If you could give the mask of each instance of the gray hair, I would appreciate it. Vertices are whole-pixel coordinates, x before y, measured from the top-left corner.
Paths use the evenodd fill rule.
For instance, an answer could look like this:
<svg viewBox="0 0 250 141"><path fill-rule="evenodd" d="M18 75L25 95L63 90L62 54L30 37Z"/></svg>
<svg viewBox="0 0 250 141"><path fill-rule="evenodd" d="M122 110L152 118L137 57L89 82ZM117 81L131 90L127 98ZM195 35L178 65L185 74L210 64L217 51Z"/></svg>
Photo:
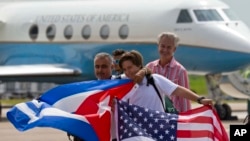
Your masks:
<svg viewBox="0 0 250 141"><path fill-rule="evenodd" d="M105 52L99 52L101 53L97 53L94 58L94 61L99 58L108 58L108 59L110 62L111 65L113 63L113 59L111 55Z"/></svg>
<svg viewBox="0 0 250 141"><path fill-rule="evenodd" d="M158 37L158 43L157 41L158 45L160 41L163 37L170 38L172 40L174 40L175 46L176 48L178 46L179 38L175 33L169 32L163 32L159 34Z"/></svg>

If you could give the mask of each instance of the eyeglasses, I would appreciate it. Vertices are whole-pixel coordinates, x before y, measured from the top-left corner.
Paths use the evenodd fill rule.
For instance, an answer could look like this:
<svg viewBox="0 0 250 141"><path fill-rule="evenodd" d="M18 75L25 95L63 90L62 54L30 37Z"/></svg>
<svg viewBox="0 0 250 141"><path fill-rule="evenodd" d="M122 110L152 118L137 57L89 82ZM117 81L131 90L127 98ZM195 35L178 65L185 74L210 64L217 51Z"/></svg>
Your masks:
<svg viewBox="0 0 250 141"><path fill-rule="evenodd" d="M121 60L114 60L114 62L113 60L114 64L119 64L119 61Z"/></svg>

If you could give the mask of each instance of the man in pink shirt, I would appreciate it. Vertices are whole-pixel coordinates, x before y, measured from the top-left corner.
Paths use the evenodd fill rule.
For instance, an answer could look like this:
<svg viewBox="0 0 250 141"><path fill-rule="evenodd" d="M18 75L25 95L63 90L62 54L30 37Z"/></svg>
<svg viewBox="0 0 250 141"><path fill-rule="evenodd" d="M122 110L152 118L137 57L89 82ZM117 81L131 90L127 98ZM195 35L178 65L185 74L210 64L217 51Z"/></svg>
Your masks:
<svg viewBox="0 0 250 141"><path fill-rule="evenodd" d="M177 35L173 33L167 32L162 32L158 37L158 50L160 58L151 62L149 62L146 66L152 70L152 73L156 73L164 76L173 82L179 85L189 89L189 82L187 72L185 68L177 61L176 61L174 57L174 53L178 44L179 39ZM175 107L179 112L183 112L188 110L191 109L191 104L189 100L185 98L177 96L171 96L171 100L172 100Z"/></svg>

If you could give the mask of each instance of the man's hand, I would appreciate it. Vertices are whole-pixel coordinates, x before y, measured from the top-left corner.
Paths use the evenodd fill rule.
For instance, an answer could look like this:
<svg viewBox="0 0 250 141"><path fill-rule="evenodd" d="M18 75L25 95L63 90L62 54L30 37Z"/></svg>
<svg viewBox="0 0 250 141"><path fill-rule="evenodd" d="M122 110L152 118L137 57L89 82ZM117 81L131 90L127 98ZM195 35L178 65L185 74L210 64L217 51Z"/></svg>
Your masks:
<svg viewBox="0 0 250 141"><path fill-rule="evenodd" d="M134 83L137 83L138 84L142 82L144 77L146 76L144 75L148 75L152 74L151 70L149 68L145 67L143 68L137 72L134 79Z"/></svg>
<svg viewBox="0 0 250 141"><path fill-rule="evenodd" d="M142 69L140 70L135 74L134 83L138 83L137 84L141 83L145 75L145 70Z"/></svg>

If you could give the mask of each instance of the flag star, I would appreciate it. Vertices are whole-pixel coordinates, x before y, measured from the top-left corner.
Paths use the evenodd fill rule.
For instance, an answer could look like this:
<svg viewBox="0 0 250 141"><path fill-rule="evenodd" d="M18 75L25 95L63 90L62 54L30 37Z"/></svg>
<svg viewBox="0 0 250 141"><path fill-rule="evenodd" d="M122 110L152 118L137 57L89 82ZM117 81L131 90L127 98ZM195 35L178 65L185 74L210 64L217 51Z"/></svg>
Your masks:
<svg viewBox="0 0 250 141"><path fill-rule="evenodd" d="M161 116L161 118L164 118L165 117L162 113Z"/></svg>
<svg viewBox="0 0 250 141"><path fill-rule="evenodd" d="M169 123L169 119L164 120L167 122L165 123Z"/></svg>
<svg viewBox="0 0 250 141"><path fill-rule="evenodd" d="M160 135L159 138L162 139L165 137L162 135Z"/></svg>
<svg viewBox="0 0 250 141"><path fill-rule="evenodd" d="M160 124L160 125L161 130L164 126L163 124Z"/></svg>
<svg viewBox="0 0 250 141"><path fill-rule="evenodd" d="M105 99L98 103L98 108L99 106L97 113L99 116L99 118L103 116L107 110L108 111L110 112L111 111L111 107L108 105L110 98L110 96L107 96Z"/></svg>
<svg viewBox="0 0 250 141"><path fill-rule="evenodd" d="M165 134L169 134L169 130L167 130L166 129Z"/></svg>
<svg viewBox="0 0 250 141"><path fill-rule="evenodd" d="M174 141L175 137L173 135L170 137L172 141L173 139Z"/></svg>
<svg viewBox="0 0 250 141"><path fill-rule="evenodd" d="M152 113L148 116L153 117L153 113Z"/></svg>
<svg viewBox="0 0 250 141"><path fill-rule="evenodd" d="M146 121L148 120L145 116L144 121L144 122L148 122Z"/></svg>
<svg viewBox="0 0 250 141"><path fill-rule="evenodd" d="M171 126L172 129L175 129L175 125L173 123Z"/></svg>
<svg viewBox="0 0 250 141"><path fill-rule="evenodd" d="M128 136L131 136L132 134L133 133L129 133Z"/></svg>
<svg viewBox="0 0 250 141"><path fill-rule="evenodd" d="M123 129L123 126L120 126L120 129Z"/></svg>
<svg viewBox="0 0 250 141"><path fill-rule="evenodd" d="M157 128L156 130L155 128L154 133L157 134L158 132Z"/></svg>
<svg viewBox="0 0 250 141"><path fill-rule="evenodd" d="M143 135L143 133L141 132L139 132L139 135Z"/></svg>
<svg viewBox="0 0 250 141"><path fill-rule="evenodd" d="M145 112L148 112L149 111L148 108L145 108Z"/></svg>
<svg viewBox="0 0 250 141"><path fill-rule="evenodd" d="M134 127L136 128L133 128L134 131L138 131L138 128Z"/></svg>
<svg viewBox="0 0 250 141"><path fill-rule="evenodd" d="M149 123L149 128L152 128L153 126L153 124Z"/></svg>
<svg viewBox="0 0 250 141"><path fill-rule="evenodd" d="M124 133L128 132L127 131L127 129L124 129Z"/></svg>
<svg viewBox="0 0 250 141"><path fill-rule="evenodd" d="M172 117L171 120L176 120L176 117Z"/></svg>
<svg viewBox="0 0 250 141"><path fill-rule="evenodd" d="M120 119L123 120L123 116L120 116Z"/></svg>
<svg viewBox="0 0 250 141"><path fill-rule="evenodd" d="M129 127L132 127L134 125L131 123L130 122Z"/></svg>
<svg viewBox="0 0 250 141"><path fill-rule="evenodd" d="M137 120L137 118L132 119L136 122Z"/></svg>
<svg viewBox="0 0 250 141"><path fill-rule="evenodd" d="M136 110L139 108L135 107L133 109L134 111L138 111Z"/></svg>
<svg viewBox="0 0 250 141"><path fill-rule="evenodd" d="M124 123L127 123L129 121L126 119L125 118Z"/></svg>
<svg viewBox="0 0 250 141"><path fill-rule="evenodd" d="M141 116L144 114L141 112L139 112L138 115Z"/></svg>
<svg viewBox="0 0 250 141"><path fill-rule="evenodd" d="M138 124L141 128L142 124L141 123Z"/></svg>
<svg viewBox="0 0 250 141"><path fill-rule="evenodd" d="M157 123L159 119L155 118L157 119L155 119L153 120Z"/></svg>

